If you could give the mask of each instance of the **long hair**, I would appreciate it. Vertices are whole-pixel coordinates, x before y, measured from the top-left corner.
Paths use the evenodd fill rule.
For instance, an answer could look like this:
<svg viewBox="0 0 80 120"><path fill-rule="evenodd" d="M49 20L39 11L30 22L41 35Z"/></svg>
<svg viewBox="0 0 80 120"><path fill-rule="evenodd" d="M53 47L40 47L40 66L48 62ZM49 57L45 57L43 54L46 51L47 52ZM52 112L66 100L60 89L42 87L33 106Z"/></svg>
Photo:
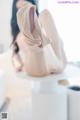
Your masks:
<svg viewBox="0 0 80 120"><path fill-rule="evenodd" d="M19 50L18 44L16 42L15 44L17 36L20 31L17 23L16 12L17 14L17 9L16 4L18 0L13 0L12 11L11 24L11 31L13 39L12 44L14 44L16 48L14 52L17 53ZM36 9L37 7L36 11L37 15L39 15L38 8L38 1L36 0L24 0L30 2L35 5L36 5Z"/></svg>

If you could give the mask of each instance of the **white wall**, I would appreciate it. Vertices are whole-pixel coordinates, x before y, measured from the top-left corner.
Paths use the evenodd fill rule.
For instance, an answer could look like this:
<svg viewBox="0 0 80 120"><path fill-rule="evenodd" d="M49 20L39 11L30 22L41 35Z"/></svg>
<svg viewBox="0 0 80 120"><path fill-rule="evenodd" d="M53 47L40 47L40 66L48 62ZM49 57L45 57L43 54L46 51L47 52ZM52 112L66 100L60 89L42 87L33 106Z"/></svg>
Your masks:
<svg viewBox="0 0 80 120"><path fill-rule="evenodd" d="M58 4L58 1L66 1L64 0L44 0L44 3L43 0L40 0L41 8L41 9L45 8L49 9L53 16L57 27L58 31L60 35L63 40L65 49L67 56L67 57L69 61L71 60L73 61L80 60L80 3L78 4Z"/></svg>
<svg viewBox="0 0 80 120"><path fill-rule="evenodd" d="M11 41L10 27L10 22L11 14L11 10L12 0L0 0L0 45L4 45L2 46L4 50L7 50L9 48Z"/></svg>

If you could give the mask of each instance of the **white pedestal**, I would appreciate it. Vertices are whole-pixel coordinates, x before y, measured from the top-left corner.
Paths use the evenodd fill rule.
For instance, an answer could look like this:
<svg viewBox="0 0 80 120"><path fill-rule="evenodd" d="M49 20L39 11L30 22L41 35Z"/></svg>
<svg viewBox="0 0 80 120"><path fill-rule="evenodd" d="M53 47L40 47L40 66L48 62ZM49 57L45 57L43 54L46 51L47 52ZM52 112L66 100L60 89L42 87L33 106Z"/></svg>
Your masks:
<svg viewBox="0 0 80 120"><path fill-rule="evenodd" d="M80 89L79 91L73 90L68 90L68 120L80 120Z"/></svg>
<svg viewBox="0 0 80 120"><path fill-rule="evenodd" d="M36 79L33 83L32 92L32 120L67 120L67 89L65 87L58 85L58 79L59 79L58 77L54 78L52 74L51 76L40 78L36 78L38 79L36 82Z"/></svg>

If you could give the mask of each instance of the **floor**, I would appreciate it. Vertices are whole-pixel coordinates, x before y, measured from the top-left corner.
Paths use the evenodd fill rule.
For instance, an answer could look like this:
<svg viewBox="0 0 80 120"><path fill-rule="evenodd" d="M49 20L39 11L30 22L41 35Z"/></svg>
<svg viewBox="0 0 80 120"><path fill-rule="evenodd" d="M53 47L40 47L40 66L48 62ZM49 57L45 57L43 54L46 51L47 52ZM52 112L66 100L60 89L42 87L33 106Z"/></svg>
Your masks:
<svg viewBox="0 0 80 120"><path fill-rule="evenodd" d="M6 78L6 98L8 98L7 101L6 105L3 107L2 112L7 112L8 114L8 120L33 120L32 115L32 80L28 79L26 79L28 78L21 75L20 77L20 74L16 74L16 73L12 65L11 60L11 52L10 50L5 53L1 55L0 56L0 68L4 70ZM67 67L63 74L61 75L57 75L58 79L62 77L61 76L65 79L66 77L70 82L70 84L75 84L76 82L79 86L80 82L80 69L76 67L70 66L72 67ZM41 91L42 93L45 89L47 90L45 85L46 81L46 78L43 82L43 80L38 84L38 82L36 82L37 83L37 87L33 89L35 89L38 92L39 89L43 90ZM38 88L41 86L38 87L38 85L40 85L42 86L42 88ZM47 85L51 82L47 81ZM55 78L56 78L55 74L54 77ZM35 84L35 83L34 81L34 86ZM42 79L41 77L40 79ZM46 91L48 92L50 91Z"/></svg>
<svg viewBox="0 0 80 120"><path fill-rule="evenodd" d="M11 60L10 57L11 57L9 52L5 53L5 54L0 56L0 67L2 67L2 70L3 68L6 74L6 98L8 98L8 101L5 102L7 102L6 105L7 103L6 107L7 105L6 110L4 105L4 109L2 109L3 113L5 110L8 114L8 120L32 120L31 117L31 82L28 80L23 79L18 77L17 75L16 77L16 74L12 66L12 64L10 60Z"/></svg>

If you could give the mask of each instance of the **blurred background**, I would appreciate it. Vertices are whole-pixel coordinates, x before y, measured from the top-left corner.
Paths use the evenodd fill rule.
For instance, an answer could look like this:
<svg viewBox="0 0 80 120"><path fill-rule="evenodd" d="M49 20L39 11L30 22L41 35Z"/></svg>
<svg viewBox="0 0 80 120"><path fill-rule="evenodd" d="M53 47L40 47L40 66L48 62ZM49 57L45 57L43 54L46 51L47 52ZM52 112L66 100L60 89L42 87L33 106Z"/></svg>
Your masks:
<svg viewBox="0 0 80 120"><path fill-rule="evenodd" d="M63 4L59 3L60 0L39 0L39 9L40 13L43 9L47 8L52 14L55 21L56 26L60 36L62 39L64 44L64 48L67 56L68 61L77 62L75 61L80 61L80 43L79 45L80 37L80 3L71 4L67 3ZM12 7L12 1L14 0L1 0L0 3L0 53L2 53L9 49L11 41L12 41L10 26L11 13Z"/></svg>

